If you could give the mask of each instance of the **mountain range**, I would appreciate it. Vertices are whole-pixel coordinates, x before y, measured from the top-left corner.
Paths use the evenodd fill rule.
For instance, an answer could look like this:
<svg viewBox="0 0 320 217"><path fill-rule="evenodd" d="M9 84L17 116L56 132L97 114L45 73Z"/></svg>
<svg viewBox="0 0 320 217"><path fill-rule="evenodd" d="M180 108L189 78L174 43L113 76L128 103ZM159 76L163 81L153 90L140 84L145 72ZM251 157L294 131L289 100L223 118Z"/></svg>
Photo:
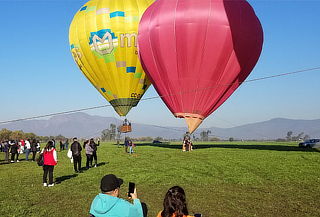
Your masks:
<svg viewBox="0 0 320 217"><path fill-rule="evenodd" d="M116 124L117 126L122 124L122 120L110 117L103 117L79 112L77 113L54 116L47 120L33 120L23 121L0 125L0 129L5 128L11 130L21 130L25 132L31 132L41 136L53 136L62 135L66 137L75 137L83 138L100 137L102 130L109 128L111 123ZM276 118L267 121L248 124L230 128L219 128L215 127L207 128L199 128L195 133L195 137L200 137L200 132L210 130L211 134L208 135L212 137L217 137L221 139L227 139L231 137L237 139L242 139L246 140L251 139L260 139L264 140L281 138L285 138L288 131L292 131L294 136L302 132L314 138L320 138L320 119L312 120L296 120L281 118ZM182 138L186 128L180 127L160 126L136 123L132 123L133 132L127 134L128 136L137 138L140 137L162 137L166 139L177 139Z"/></svg>

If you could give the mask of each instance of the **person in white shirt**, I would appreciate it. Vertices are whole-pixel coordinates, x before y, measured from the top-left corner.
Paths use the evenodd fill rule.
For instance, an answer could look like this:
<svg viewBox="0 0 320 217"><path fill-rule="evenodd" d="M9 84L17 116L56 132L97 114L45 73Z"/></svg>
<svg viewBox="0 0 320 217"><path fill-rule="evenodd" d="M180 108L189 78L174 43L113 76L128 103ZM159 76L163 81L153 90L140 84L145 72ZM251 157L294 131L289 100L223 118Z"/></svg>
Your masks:
<svg viewBox="0 0 320 217"><path fill-rule="evenodd" d="M28 158L31 151L31 145L28 139L26 140L25 141L25 147L26 161L30 160Z"/></svg>

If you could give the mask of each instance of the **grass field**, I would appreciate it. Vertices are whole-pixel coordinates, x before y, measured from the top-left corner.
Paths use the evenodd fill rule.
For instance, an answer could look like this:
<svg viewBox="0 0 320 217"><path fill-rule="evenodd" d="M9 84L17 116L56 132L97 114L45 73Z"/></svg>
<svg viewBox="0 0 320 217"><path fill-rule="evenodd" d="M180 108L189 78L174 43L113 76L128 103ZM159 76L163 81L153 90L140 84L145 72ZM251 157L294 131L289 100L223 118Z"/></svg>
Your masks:
<svg viewBox="0 0 320 217"><path fill-rule="evenodd" d="M189 213L202 213L204 217L231 216L320 216L320 152L316 150L306 150L297 148L295 143L239 142L219 142L215 143L201 143L195 144L196 149L192 152L182 152L179 144L138 144L135 155L124 154L124 149L110 143L102 143L98 150L98 156L99 166L78 174L73 174L73 167L66 155L67 151L58 152L59 161L53 173L57 183L54 187L48 188L42 186L42 168L37 166L35 162L20 161L19 163L5 164L2 152L0 158L0 216L88 216L88 211L92 200L99 191L100 180L105 174L113 173L125 180L121 193L124 198L129 180L135 182L137 186L138 197L149 206L149 216L155 216L162 207L162 201L167 189L175 185L180 185L186 190ZM81 164L85 165L84 153ZM24 155L20 155L20 159L25 159Z"/></svg>

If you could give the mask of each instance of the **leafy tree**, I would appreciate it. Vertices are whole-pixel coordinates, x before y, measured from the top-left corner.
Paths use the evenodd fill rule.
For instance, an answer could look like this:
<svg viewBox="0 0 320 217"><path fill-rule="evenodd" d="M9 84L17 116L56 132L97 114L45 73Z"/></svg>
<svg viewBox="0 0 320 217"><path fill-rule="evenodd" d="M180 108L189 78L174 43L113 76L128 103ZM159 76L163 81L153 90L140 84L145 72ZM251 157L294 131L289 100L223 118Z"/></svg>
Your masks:
<svg viewBox="0 0 320 217"><path fill-rule="evenodd" d="M108 129L103 130L101 133L102 133L101 138L104 141L112 141L116 139L117 128L116 125L111 123L110 126L110 128ZM118 131L119 133L119 128Z"/></svg>
<svg viewBox="0 0 320 217"><path fill-rule="evenodd" d="M304 141L310 139L310 136L306 134L303 138Z"/></svg>
<svg viewBox="0 0 320 217"><path fill-rule="evenodd" d="M33 133L25 133L24 135L24 139L30 139L31 140L36 139L37 136Z"/></svg>
<svg viewBox="0 0 320 217"><path fill-rule="evenodd" d="M150 142L154 140L153 139L152 137L142 137L134 139L136 141L146 141Z"/></svg>
<svg viewBox="0 0 320 217"><path fill-rule="evenodd" d="M25 135L23 131L19 130L21 131L13 131L10 135L10 140L18 140L24 138L24 134Z"/></svg>
<svg viewBox="0 0 320 217"><path fill-rule="evenodd" d="M209 134L211 134L211 131L209 130L205 131L202 131L200 134L201 140L204 141L208 141L209 139Z"/></svg>
<svg viewBox="0 0 320 217"><path fill-rule="evenodd" d="M102 131L102 133L101 137L102 141L106 141L110 140L111 135L110 137L111 133L109 129L106 129Z"/></svg>
<svg viewBox="0 0 320 217"><path fill-rule="evenodd" d="M299 141L297 140L302 139L304 133L302 132L297 135L292 137L293 142L294 141Z"/></svg>
<svg viewBox="0 0 320 217"><path fill-rule="evenodd" d="M213 137L209 138L209 141L220 141L220 138L216 137Z"/></svg>
<svg viewBox="0 0 320 217"><path fill-rule="evenodd" d="M66 140L66 139L63 135L59 134L59 135L55 137L55 140L62 141Z"/></svg>
<svg viewBox="0 0 320 217"><path fill-rule="evenodd" d="M292 136L293 132L292 131L288 131L287 134L286 139L288 140L286 141L291 141L292 140Z"/></svg>
<svg viewBox="0 0 320 217"><path fill-rule="evenodd" d="M157 137L153 140L162 141L164 139L161 137Z"/></svg>
<svg viewBox="0 0 320 217"><path fill-rule="evenodd" d="M4 128L4 130L3 128L0 132L0 140L9 140L10 138L10 134L11 136L12 131L9 130Z"/></svg>
<svg viewBox="0 0 320 217"><path fill-rule="evenodd" d="M116 125L111 123L110 126L110 140L115 140L116 136Z"/></svg>

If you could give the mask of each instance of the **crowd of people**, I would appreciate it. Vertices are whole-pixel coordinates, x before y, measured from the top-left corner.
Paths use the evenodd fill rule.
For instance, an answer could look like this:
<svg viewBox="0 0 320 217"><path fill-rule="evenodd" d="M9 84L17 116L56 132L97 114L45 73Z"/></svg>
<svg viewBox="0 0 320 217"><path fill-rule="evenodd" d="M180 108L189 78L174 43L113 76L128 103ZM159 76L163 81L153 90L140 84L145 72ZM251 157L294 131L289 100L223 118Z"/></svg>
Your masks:
<svg viewBox="0 0 320 217"><path fill-rule="evenodd" d="M97 149L100 144L100 140L96 143L93 138L84 141L83 146L79 143L76 137L74 138L73 139L73 143L71 144L69 156L73 161L74 165L74 171L78 173L78 172L82 172L81 167L82 158L81 156L81 152L84 148L85 151L86 159L86 169L88 169L92 167L97 167ZM93 159L94 161L94 166L93 163Z"/></svg>
<svg viewBox="0 0 320 217"><path fill-rule="evenodd" d="M78 141L75 136L71 145L67 155L72 159L75 173L79 173L83 172L81 165L82 158L81 153L84 148L86 154L87 160L86 165L86 169L93 167L92 163L94 159L94 167L97 167L97 148L100 144L100 140L96 144L93 138L85 141L82 148L81 144ZM50 187L54 186L53 177L54 166L57 165L58 161L57 156L57 152L55 146L55 141L51 139L41 151L41 154L38 161L42 160L44 162L40 164L43 166L43 186L47 186ZM60 142L60 150L64 150L61 147L62 142ZM49 174L49 183L46 181ZM68 142L64 143L65 144ZM69 146L64 146L67 147Z"/></svg>
<svg viewBox="0 0 320 217"><path fill-rule="evenodd" d="M93 200L89 211L91 217L110 216L137 217L146 217L148 211L145 203L141 203L137 195L136 187L133 192L128 194L129 199L132 199L133 203L131 203L126 200L119 197L120 188L123 183L122 179L112 174L104 176L101 180L100 187L101 192ZM26 139L24 140L8 140L0 142L0 151L5 152L5 161L14 163L15 162L19 162L19 155L24 153L26 161L28 161L30 153L32 153L32 161L36 161L36 155L39 151L38 165L40 160L42 160L43 174L43 186L48 187L54 186L53 171L58 162L55 140L48 141L45 147L41 150L39 141L35 140ZM72 159L75 173L82 172L81 161L82 159L81 154L82 150L85 150L86 160L86 169L93 167L97 167L97 149L100 144L100 141L95 142L93 138L89 140L85 140L82 146L76 137L74 137L67 155ZM158 213L157 217L190 217L188 212L185 193L183 189L177 185L168 190L164 198L163 205L163 209ZM134 145L130 139L126 137L124 143L125 151L132 154ZM186 152L192 150L192 146L187 143L191 142L187 135L185 135L183 143L183 148ZM68 140L64 143L60 140L60 151L68 149ZM9 157L9 154L11 154L11 162Z"/></svg>
<svg viewBox="0 0 320 217"><path fill-rule="evenodd" d="M38 140L34 139L33 140L27 139L23 139L19 140L5 140L0 142L0 151L5 153L4 154L5 158L3 159L7 162L12 162L10 163L19 162L19 157L21 154L25 154L25 160L29 162L29 156L32 152L32 159L30 160L35 161L36 159L36 154L41 151L40 150L40 143Z"/></svg>

